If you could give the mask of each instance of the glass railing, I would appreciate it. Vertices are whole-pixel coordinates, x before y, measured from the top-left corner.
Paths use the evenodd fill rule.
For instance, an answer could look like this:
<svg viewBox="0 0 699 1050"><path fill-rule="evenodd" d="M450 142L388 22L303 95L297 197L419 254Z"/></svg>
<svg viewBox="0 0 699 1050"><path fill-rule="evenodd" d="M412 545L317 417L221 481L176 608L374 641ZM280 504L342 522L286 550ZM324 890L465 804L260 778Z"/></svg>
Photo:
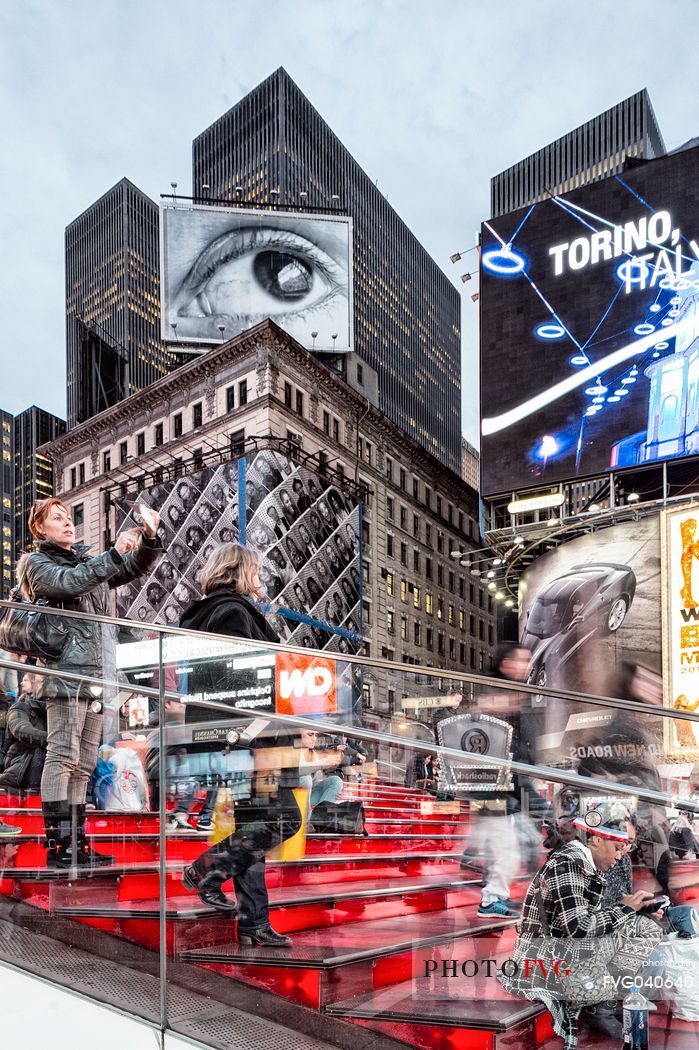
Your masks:
<svg viewBox="0 0 699 1050"><path fill-rule="evenodd" d="M280 646L42 609L65 625L70 643L54 667L32 665L7 655L0 668L17 675L19 698L8 713L0 787L0 959L207 1045L217 1046L242 1024L283 1025L287 1036L322 1034L322 1045L350 1046L356 1023L417 1046L424 1028L505 1031L539 1041L551 1028L565 1035L577 1024L570 1006L586 996L574 982L595 955L610 965L590 978L606 1003L627 997L630 974L658 1005L654 1023L670 1031L677 1017L691 1017L693 989L681 986L696 945L692 905L699 892L699 848L691 822L699 803L682 747L699 728L699 714L663 707L659 681L639 666L632 699L583 696L524 683ZM669 897L672 918L637 920L630 890ZM553 892L572 870L581 899L568 926ZM542 879L545 931L532 884L545 861L555 855ZM568 952L574 977L549 972ZM613 1027L615 1018L596 1006L598 1018ZM604 886L598 875L606 866L615 870Z"/></svg>

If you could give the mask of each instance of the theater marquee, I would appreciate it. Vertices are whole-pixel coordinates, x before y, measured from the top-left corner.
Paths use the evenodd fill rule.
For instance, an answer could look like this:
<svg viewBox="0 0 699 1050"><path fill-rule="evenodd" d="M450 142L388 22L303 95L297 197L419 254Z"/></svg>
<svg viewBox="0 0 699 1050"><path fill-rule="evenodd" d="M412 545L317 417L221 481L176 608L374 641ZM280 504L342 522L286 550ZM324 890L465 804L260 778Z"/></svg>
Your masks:
<svg viewBox="0 0 699 1050"><path fill-rule="evenodd" d="M699 712L699 505L664 511L662 523L663 575L664 698L666 706L682 711ZM665 749L677 757L690 760L699 758L699 722L666 718Z"/></svg>

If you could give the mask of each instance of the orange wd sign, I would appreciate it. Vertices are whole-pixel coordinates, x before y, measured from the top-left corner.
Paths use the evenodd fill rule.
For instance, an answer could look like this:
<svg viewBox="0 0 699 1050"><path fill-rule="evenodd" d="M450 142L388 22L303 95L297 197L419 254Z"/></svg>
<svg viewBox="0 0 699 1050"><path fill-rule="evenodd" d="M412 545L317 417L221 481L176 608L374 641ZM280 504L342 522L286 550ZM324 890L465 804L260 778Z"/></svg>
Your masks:
<svg viewBox="0 0 699 1050"><path fill-rule="evenodd" d="M335 665L334 660L289 653L278 653L276 659L276 699L277 713L282 714L302 715L321 713L334 713L337 708Z"/></svg>

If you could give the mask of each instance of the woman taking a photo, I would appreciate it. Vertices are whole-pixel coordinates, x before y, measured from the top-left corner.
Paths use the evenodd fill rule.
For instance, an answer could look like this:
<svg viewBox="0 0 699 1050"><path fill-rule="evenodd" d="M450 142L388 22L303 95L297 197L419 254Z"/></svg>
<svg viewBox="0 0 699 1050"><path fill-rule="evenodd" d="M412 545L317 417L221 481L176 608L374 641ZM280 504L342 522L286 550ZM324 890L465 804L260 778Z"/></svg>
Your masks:
<svg viewBox="0 0 699 1050"><path fill-rule="evenodd" d="M275 932L270 924L268 895L265 880L265 853L298 832L302 825L301 814L292 788L299 786L299 751L294 749L294 741L284 728L276 729L270 721L252 740L240 737L245 748L277 748L279 775L276 784L260 773L251 777L249 798L235 805L235 833L211 847L183 872L183 884L187 890L197 891L204 904L238 914L238 941L242 945L288 946L292 940ZM253 602L261 598L260 559L256 553L235 543L225 543L212 552L201 574L203 597L183 613L181 628L276 643L280 640ZM221 692L225 685L210 665L195 673L188 692ZM222 885L233 878L238 906L223 893Z"/></svg>
<svg viewBox="0 0 699 1050"><path fill-rule="evenodd" d="M110 590L148 573L161 553L156 534L160 519L156 510L139 505L143 526L121 533L109 551L90 557L86 546L75 543L75 529L69 509L60 499L54 497L37 501L30 512L28 526L35 541L34 550L20 559L16 577L26 600L46 599L49 605L71 612L110 615ZM113 863L113 858L93 852L85 835L85 801L88 782L96 763L102 730L101 688L38 674L36 694L45 701L47 722L47 748L41 784L42 804L46 833L47 865L59 867ZM37 665L101 679L107 654L114 644L110 629L102 631L102 623L66 617L69 637L61 662L37 661ZM76 842L72 842L73 822L76 828Z"/></svg>

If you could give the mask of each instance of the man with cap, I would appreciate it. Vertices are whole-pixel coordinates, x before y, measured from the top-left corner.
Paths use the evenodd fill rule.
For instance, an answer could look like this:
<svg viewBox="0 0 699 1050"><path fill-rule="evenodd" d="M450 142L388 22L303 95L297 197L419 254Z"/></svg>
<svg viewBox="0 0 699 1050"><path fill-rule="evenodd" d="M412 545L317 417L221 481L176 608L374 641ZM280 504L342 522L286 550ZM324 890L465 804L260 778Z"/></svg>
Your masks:
<svg viewBox="0 0 699 1050"><path fill-rule="evenodd" d="M624 928L633 936L636 951L650 955L662 935L662 929L652 918L636 915L653 895L645 891L626 894L615 904L604 903L605 875L623 856L628 839L629 812L617 802L604 802L590 807L586 813L572 822L582 836L555 850L534 878L526 893L512 960L518 964L516 975L498 977L507 990L526 999L543 1002L551 1014L555 1031L564 1039L566 1048L577 1046L577 1023L581 1007L564 999L559 976L549 968L546 976L530 962L541 957L543 944L550 945L552 938L561 938L560 954L566 956L566 965L571 972L586 958L593 956L603 942L599 940ZM586 1026L614 1038L621 1038L621 1025L614 1012L617 1003L603 1002L584 1008Z"/></svg>

